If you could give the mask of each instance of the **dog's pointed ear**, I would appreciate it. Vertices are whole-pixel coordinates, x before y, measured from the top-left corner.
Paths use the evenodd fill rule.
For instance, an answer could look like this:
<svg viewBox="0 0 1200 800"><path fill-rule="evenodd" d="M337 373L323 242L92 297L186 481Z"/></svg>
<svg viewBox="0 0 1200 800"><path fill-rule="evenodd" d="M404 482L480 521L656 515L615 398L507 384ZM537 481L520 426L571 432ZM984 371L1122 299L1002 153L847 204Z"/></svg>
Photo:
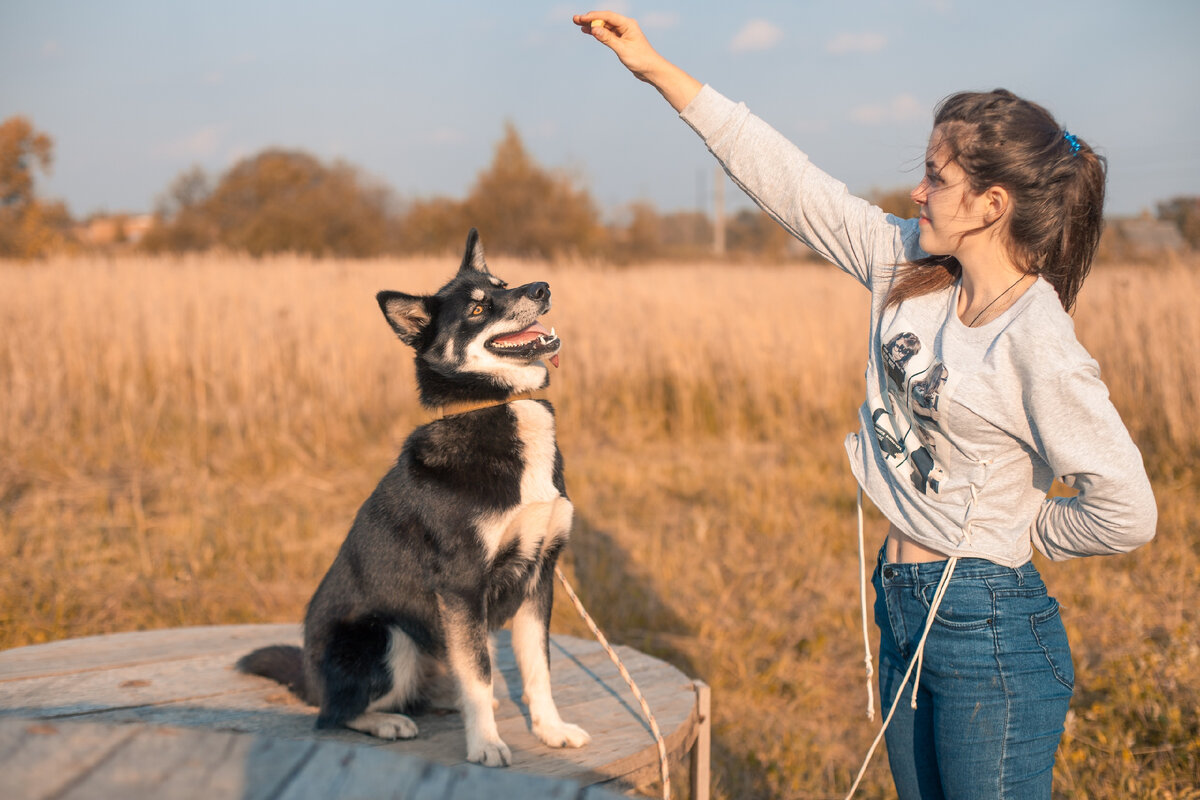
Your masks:
<svg viewBox="0 0 1200 800"><path fill-rule="evenodd" d="M464 271L473 271L486 275L490 275L485 259L484 252L477 229L471 228L467 237L464 257L460 269L460 273Z"/></svg>
<svg viewBox="0 0 1200 800"><path fill-rule="evenodd" d="M414 296L392 291L381 291L375 296L386 319L398 336L405 344L413 346L434 317L433 298L420 296Z"/></svg>

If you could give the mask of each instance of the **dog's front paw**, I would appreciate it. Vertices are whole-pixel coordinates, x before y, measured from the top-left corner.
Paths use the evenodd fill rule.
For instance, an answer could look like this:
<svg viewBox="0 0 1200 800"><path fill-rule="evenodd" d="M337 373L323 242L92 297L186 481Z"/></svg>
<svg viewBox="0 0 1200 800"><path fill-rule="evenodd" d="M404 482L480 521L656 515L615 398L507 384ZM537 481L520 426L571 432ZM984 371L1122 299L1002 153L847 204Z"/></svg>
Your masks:
<svg viewBox="0 0 1200 800"><path fill-rule="evenodd" d="M418 734L418 728L415 722L406 715L377 712L367 712L346 724L347 727L381 739L408 739L415 738Z"/></svg>
<svg viewBox="0 0 1200 800"><path fill-rule="evenodd" d="M468 742L467 760L484 766L493 767L507 766L511 764L512 758L510 748L498 737L494 739L479 738L476 742Z"/></svg>
<svg viewBox="0 0 1200 800"><path fill-rule="evenodd" d="M559 721L557 724L535 724L532 729L536 736L545 744L550 747L568 747L577 748L582 747L590 742L590 735L579 726Z"/></svg>

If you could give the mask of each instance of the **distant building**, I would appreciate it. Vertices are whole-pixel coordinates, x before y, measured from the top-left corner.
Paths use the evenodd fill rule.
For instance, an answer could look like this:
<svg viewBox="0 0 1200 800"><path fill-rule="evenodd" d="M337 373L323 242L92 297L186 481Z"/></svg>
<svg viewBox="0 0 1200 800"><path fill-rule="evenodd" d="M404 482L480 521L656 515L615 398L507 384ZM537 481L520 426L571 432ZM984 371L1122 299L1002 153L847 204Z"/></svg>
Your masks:
<svg viewBox="0 0 1200 800"><path fill-rule="evenodd" d="M128 214L112 214L110 215L97 215L81 225L78 230L78 239L86 245L101 247L123 244L136 245L154 224L154 216L147 214L132 215Z"/></svg>

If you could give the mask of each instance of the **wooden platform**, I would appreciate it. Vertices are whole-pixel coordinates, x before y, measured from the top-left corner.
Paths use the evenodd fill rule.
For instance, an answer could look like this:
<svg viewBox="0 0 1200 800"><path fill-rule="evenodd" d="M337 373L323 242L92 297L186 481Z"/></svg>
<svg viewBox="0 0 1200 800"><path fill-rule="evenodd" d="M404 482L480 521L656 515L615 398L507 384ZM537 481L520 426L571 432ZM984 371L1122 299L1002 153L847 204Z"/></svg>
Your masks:
<svg viewBox="0 0 1200 800"><path fill-rule="evenodd" d="M465 737L458 713L416 716L420 734L414 741L386 742L348 730L315 731L315 711L269 680L240 674L232 667L239 656L266 643L301 643L301 630L296 625L248 625L176 629L82 638L0 652L0 798L97 797L351 797L462 798L481 796L500 798L575 798L597 800L613 791L658 792L659 760L655 743L633 695L597 642L553 635L550 646L554 696L564 719L588 729L593 741L582 749L548 749L532 735L507 631L496 633L497 727L514 754L511 768L491 769L465 764ZM689 768L691 781L672 771L676 796L708 797L708 689L670 665L627 647L617 650L652 708L674 763Z"/></svg>

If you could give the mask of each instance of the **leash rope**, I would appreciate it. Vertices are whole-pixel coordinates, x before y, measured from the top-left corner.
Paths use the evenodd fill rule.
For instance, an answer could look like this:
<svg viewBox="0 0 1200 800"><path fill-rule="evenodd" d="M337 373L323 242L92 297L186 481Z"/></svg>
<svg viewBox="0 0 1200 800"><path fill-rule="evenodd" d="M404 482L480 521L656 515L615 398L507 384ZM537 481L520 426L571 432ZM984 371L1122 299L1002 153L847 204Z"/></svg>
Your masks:
<svg viewBox="0 0 1200 800"><path fill-rule="evenodd" d="M917 697L925 644L948 586L958 560L958 556L950 556L947 562L932 599L921 637L900 684L896 691L896 695L878 733L873 741L845 800L852 799L879 744L882 740L903 695L904 689L915 667L916 673L910 703L912 709L917 709Z"/></svg>
<svg viewBox="0 0 1200 800"><path fill-rule="evenodd" d="M626 668L599 628L589 615L560 568L556 565L555 572L576 609L613 662L638 701L649 724L657 746L660 760L664 800L670 800L670 788L669 765L665 743L655 718L641 692Z"/></svg>

